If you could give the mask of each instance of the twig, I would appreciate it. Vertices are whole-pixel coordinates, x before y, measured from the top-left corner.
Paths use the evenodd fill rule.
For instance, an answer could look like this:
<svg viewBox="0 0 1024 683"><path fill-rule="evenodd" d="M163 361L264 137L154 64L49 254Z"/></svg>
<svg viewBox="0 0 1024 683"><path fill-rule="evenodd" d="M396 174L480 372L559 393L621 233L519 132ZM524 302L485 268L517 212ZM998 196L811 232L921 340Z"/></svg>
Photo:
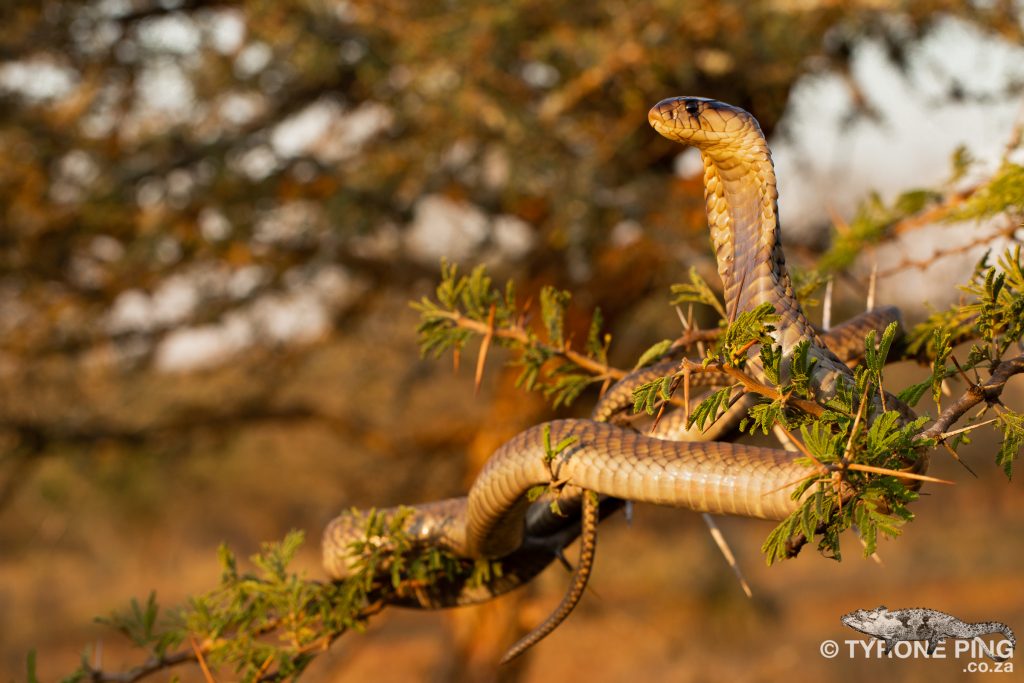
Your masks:
<svg viewBox="0 0 1024 683"><path fill-rule="evenodd" d="M942 435L968 411L982 402L991 403L999 397L1010 377L1024 372L1024 354L1010 359L997 362L989 378L980 384L972 383L964 393L941 413L934 423L918 435L918 439L929 439L940 440Z"/></svg>
<svg viewBox="0 0 1024 683"><path fill-rule="evenodd" d="M760 394L773 400L781 400L816 417L820 417L824 412L824 408L815 402L804 399L794 398L789 395L784 395L775 388L760 382L732 365L712 363L707 366L691 362L695 370L699 368L718 370L726 374L744 385L747 390Z"/></svg>
<svg viewBox="0 0 1024 683"><path fill-rule="evenodd" d="M822 320L822 329L827 332L831 327L833 292L834 278L830 276L827 280L823 301Z"/></svg>
<svg viewBox="0 0 1024 683"><path fill-rule="evenodd" d="M484 335L489 335L494 338L511 340L526 345L533 343L525 327L518 323L510 327L494 329L486 323L469 318L457 312L439 311L436 315L450 320L459 327ZM626 371L598 362L586 355L568 348L547 347L553 355L562 357L596 376L605 378L620 379L626 375Z"/></svg>
<svg viewBox="0 0 1024 683"><path fill-rule="evenodd" d="M866 310L873 310L875 306L877 282L879 276L877 262L875 260L872 265L871 276L870 274L866 303Z"/></svg>

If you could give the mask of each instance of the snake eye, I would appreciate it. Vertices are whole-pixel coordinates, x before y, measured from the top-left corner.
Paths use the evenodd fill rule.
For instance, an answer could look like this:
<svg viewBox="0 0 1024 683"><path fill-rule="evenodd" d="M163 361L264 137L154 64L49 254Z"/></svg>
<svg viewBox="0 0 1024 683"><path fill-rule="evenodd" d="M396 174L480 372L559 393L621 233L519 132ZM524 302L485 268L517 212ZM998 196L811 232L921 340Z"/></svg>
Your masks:
<svg viewBox="0 0 1024 683"><path fill-rule="evenodd" d="M684 107L688 114L695 117L698 115L699 109L699 105L697 101L693 100L686 100Z"/></svg>

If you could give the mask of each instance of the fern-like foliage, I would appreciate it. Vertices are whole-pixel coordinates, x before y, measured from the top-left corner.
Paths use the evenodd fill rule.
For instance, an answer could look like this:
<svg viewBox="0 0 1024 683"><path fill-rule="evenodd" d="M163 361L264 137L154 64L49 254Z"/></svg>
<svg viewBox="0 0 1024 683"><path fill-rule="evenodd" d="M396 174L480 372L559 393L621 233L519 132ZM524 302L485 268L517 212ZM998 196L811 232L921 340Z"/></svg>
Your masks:
<svg viewBox="0 0 1024 683"><path fill-rule="evenodd" d="M603 319L599 309L595 309L582 352L574 351L565 333L565 317L572 297L569 292L550 287L542 288L539 295L540 331L527 325L530 311L518 306L514 283L508 282L503 290L496 288L483 266L476 267L467 275L460 275L455 265L442 263L440 282L433 299L425 297L412 305L420 312L419 341L422 353L438 357L447 351L461 352L469 340L478 337L492 338L499 345L513 349L516 355L514 363L521 368L515 384L526 389L542 391L555 407L571 404L587 387L605 381L609 369L607 357L612 337L603 330Z"/></svg>
<svg viewBox="0 0 1024 683"><path fill-rule="evenodd" d="M349 630L362 631L368 618L396 596L406 595L443 580L478 583L500 573L500 563L459 559L442 549L424 545L404 530L409 509L390 516L371 511L365 517L366 540L353 545L354 566L350 578L339 582L317 582L290 568L304 540L303 532L291 531L282 542L264 544L260 552L250 558L255 572L241 572L236 556L224 545L219 552L221 575L219 587L190 599L182 608L162 610L153 593L143 602L131 600L128 610L99 619L149 653L148 661L119 677L130 680L182 663L202 659L203 665L214 671L225 668L232 672L230 678L246 681L275 681L295 678L335 639ZM94 669L84 655L79 669L64 679L65 683L107 679L108 674Z"/></svg>

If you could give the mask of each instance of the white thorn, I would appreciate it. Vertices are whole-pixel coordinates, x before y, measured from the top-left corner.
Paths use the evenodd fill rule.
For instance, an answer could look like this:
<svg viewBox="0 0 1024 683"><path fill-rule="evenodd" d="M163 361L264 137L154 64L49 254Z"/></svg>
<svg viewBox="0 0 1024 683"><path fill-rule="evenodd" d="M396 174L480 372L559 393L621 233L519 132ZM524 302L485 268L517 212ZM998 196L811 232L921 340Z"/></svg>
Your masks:
<svg viewBox="0 0 1024 683"><path fill-rule="evenodd" d="M624 515L627 525L631 526L634 518L634 505L633 501L627 500L624 506Z"/></svg>
<svg viewBox="0 0 1024 683"><path fill-rule="evenodd" d="M833 287L833 278L830 276L827 281L824 296L822 318L822 326L823 330L828 331L831 326L832 309Z"/></svg>
<svg viewBox="0 0 1024 683"><path fill-rule="evenodd" d="M773 426L773 433L785 451L796 452L799 450L790 437L780 425L776 423Z"/></svg>
<svg viewBox="0 0 1024 683"><path fill-rule="evenodd" d="M690 328L689 322L684 315L680 307L676 304L675 310L679 318L682 325L684 331L688 331Z"/></svg>
<svg viewBox="0 0 1024 683"><path fill-rule="evenodd" d="M866 310L870 311L875 308L876 289L878 268L877 261L872 264L872 270L869 283L866 306Z"/></svg>
<svg viewBox="0 0 1024 683"><path fill-rule="evenodd" d="M688 328L697 331L699 328L693 317L693 305L691 302L688 307L688 311L687 315L688 321ZM706 348L703 341L698 341L696 345L698 356L702 358L706 356Z"/></svg>
<svg viewBox="0 0 1024 683"><path fill-rule="evenodd" d="M724 536L711 515L707 513L702 513L703 518L708 527L712 537L727 563L732 569L737 578L744 593L748 598L752 598L752 591L743 574Z"/></svg>

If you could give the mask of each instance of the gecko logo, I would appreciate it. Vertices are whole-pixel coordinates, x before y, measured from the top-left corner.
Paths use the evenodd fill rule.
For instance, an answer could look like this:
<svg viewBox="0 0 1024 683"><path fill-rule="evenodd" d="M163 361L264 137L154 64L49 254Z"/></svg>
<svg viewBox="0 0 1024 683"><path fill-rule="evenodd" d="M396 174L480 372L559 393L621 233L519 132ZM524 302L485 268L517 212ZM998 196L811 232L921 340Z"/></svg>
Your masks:
<svg viewBox="0 0 1024 683"><path fill-rule="evenodd" d="M873 636L877 641L846 640L850 657L894 656L900 658L947 658L946 639L953 640L952 658L980 659L986 657L999 664L999 671L1013 664L1000 664L1012 658L1016 640L1011 629L1005 624L993 621L974 623L965 622L953 616L933 609L921 608L890 610L883 606L870 610L857 610L840 617L843 624L866 635ZM839 645L833 641L824 641L820 652L831 659L840 653ZM1000 638L987 642L980 637L988 634L1001 634Z"/></svg>

